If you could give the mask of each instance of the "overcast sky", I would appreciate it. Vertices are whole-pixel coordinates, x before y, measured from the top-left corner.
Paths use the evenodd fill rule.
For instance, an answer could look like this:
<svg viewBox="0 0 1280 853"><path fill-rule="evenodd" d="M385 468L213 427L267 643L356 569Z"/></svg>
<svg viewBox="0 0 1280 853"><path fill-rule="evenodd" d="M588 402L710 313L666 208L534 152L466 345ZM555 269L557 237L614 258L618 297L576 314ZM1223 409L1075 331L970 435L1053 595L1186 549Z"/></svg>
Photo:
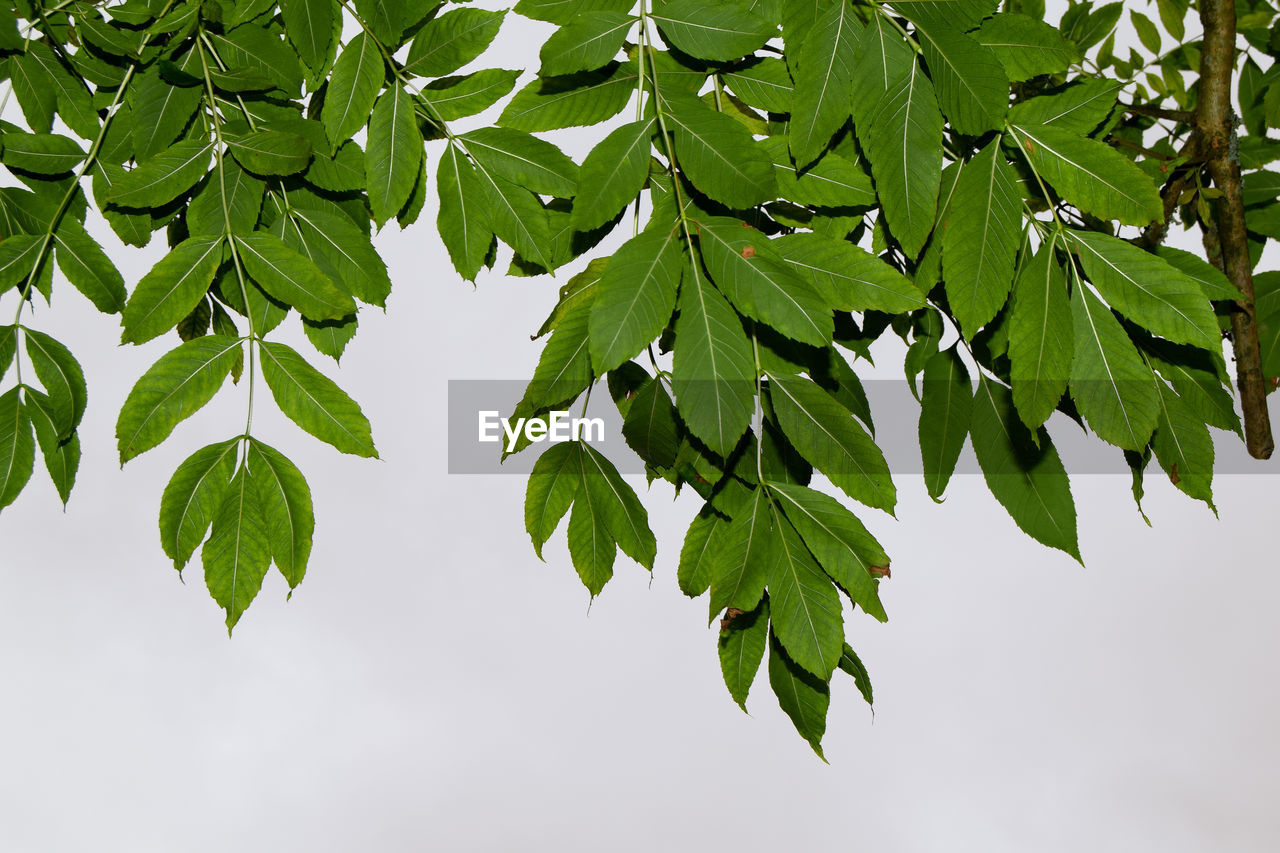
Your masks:
<svg viewBox="0 0 1280 853"><path fill-rule="evenodd" d="M65 516L41 469L17 504L0 514L0 669L7 686L0 708L0 848L7 851L446 850L764 850L997 851L1272 851L1277 834L1280 692L1276 677L1275 463L1215 483L1221 521L1154 475L1148 481L1149 529L1134 508L1126 476L1074 477L1084 567L1023 537L975 475L957 477L941 507L928 500L919 477L900 476L898 518L862 513L893 558L893 577L881 587L890 623L851 618L848 636L870 669L878 700L874 719L846 678L836 680L823 765L793 731L761 676L744 715L722 687L705 601L684 599L674 584L679 544L698 503L658 484L646 498L659 547L654 577L622 557L615 578L592 607L568 560L562 526L538 562L522 528L523 477L448 475L444 425L448 379L527 377L542 345L527 339L554 301L557 282L486 276L476 290L457 279L431 232L435 196L417 229L380 237L396 287L387 314L368 309L340 370L324 365L369 414L383 462L344 457L294 428L264 399L255 412L255 434L288 452L311 481L319 528L307 578L290 602L274 572L230 640L195 564L181 584L159 547L156 520L160 492L173 468L195 448L240 431L246 392L234 388L121 472L114 461L113 420L132 381L174 341L122 349L116 326L66 285L29 322L73 345L91 386L80 479ZM532 26L504 35L491 64L525 65L545 30ZM159 257L156 247L112 252L131 284ZM557 139L576 154L590 141Z"/></svg>

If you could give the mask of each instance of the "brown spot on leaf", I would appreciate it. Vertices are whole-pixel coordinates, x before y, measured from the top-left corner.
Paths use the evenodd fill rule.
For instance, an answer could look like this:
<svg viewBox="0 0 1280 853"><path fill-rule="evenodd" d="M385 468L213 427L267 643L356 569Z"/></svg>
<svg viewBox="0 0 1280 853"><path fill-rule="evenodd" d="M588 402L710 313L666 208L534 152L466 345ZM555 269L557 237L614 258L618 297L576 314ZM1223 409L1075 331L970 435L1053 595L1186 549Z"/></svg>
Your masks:
<svg viewBox="0 0 1280 853"><path fill-rule="evenodd" d="M1169 479L1174 485L1178 485L1182 481L1178 471L1178 464L1174 463L1171 467L1169 473Z"/></svg>
<svg viewBox="0 0 1280 853"><path fill-rule="evenodd" d="M742 257L748 259L752 258L756 255L756 251L753 246L747 245L742 248L740 253Z"/></svg>
<svg viewBox="0 0 1280 853"><path fill-rule="evenodd" d="M744 614L744 611L733 608L728 608L720 623L720 630L722 633L729 630L734 619Z"/></svg>
<svg viewBox="0 0 1280 853"><path fill-rule="evenodd" d="M868 569L873 576L887 578L891 577L890 565L886 563L884 566L872 566Z"/></svg>

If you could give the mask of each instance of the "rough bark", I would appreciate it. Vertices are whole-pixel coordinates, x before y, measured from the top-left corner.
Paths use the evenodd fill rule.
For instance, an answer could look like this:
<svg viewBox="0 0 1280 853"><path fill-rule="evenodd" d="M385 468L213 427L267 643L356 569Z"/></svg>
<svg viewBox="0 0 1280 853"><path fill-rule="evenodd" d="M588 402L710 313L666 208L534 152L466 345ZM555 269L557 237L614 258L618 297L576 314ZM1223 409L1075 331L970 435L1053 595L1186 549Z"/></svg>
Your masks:
<svg viewBox="0 0 1280 853"><path fill-rule="evenodd" d="M1254 291L1245 220L1240 169L1234 145L1236 120L1231 103L1232 80L1236 55L1236 21L1234 0L1199 0L1199 12L1205 35L1203 45L1195 123L1200 137L1200 149L1207 171L1222 194L1216 205L1217 241L1221 248L1221 269L1242 293L1231 316L1232 334L1248 452L1257 459L1269 459L1274 447L1267 405L1265 379L1262 370L1254 304ZM1213 228L1213 223L1204 223L1205 228Z"/></svg>

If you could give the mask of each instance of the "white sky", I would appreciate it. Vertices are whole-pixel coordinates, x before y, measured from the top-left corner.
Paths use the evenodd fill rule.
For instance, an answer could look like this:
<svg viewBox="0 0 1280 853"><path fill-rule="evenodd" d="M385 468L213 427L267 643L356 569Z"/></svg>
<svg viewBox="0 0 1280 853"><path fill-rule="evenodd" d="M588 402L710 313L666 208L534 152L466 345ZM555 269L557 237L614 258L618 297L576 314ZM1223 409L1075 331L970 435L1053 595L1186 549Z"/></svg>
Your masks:
<svg viewBox="0 0 1280 853"><path fill-rule="evenodd" d="M454 276L431 230L434 196L419 227L381 237L396 288L387 313L363 311L361 332L334 376L362 402L384 462L345 458L302 433L262 402L254 431L298 462L315 493L319 529L308 577L290 602L273 575L229 641L196 565L181 585L159 548L155 515L166 478L193 449L240 431L245 389L226 392L163 445L118 471L111 433L128 386L172 341L121 349L116 327L66 285L31 322L74 345L91 385L80 480L65 517L41 469L17 504L0 514L0 667L9 687L0 708L0 848L7 851L422 850L691 850L729 843L739 850L1023 851L1271 851L1277 831L1280 690L1274 677L1279 628L1271 610L1280 588L1270 541L1276 506L1274 476L1220 477L1216 491L1221 521L1155 476L1148 478L1150 530L1134 510L1126 477L1075 477L1084 568L1022 536L975 475L956 478L942 507L929 502L919 478L899 477L899 518L863 513L893 557L894 577L881 587L891 622L851 619L848 635L870 669L878 700L875 721L846 678L836 681L823 766L782 716L762 674L744 716L723 690L703 600L685 600L673 582L679 545L697 503L658 485L646 499L660 546L654 581L627 559L590 612L559 532L538 562L522 529L523 478L447 476L443 409L447 379L525 377L542 346L527 339L554 300L555 282L487 277L475 291ZM519 68L545 30L510 31L490 55ZM155 248L113 252L132 284L158 256Z"/></svg>

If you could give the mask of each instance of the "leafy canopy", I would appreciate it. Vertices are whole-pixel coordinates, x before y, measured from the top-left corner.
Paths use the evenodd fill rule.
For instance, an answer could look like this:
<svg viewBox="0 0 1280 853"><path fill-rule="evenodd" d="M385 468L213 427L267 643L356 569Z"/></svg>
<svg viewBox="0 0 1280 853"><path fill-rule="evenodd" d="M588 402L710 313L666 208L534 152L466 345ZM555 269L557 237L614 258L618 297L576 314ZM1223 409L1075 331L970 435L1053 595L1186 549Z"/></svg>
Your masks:
<svg viewBox="0 0 1280 853"><path fill-rule="evenodd" d="M233 628L274 564L292 589L303 579L315 534L311 492L301 471L252 431L252 406L268 397L300 428L344 453L377 457L370 422L316 360L343 356L365 305L384 306L392 284L370 238L376 228L414 225L434 192L438 233L460 277L471 280L509 254L513 276L575 269L542 331L548 343L522 406L533 418L566 407L602 380L624 417L623 435L655 479L696 491L704 501L680 547L663 543L685 594L708 597L726 686L742 707L767 650L768 682L801 735L820 753L832 678L844 671L870 703L868 672L845 638L844 621L859 610L885 621L879 590L890 560L871 532L898 499L856 366L886 333L907 342L906 375L920 402L919 439L927 492L940 501L965 443L971 444L992 493L1027 535L1078 558L1075 503L1051 434L1067 417L1124 453L1139 497L1151 457L1181 491L1212 506L1213 428L1239 432L1220 334L1239 289L1215 265L1147 238L1170 218L1211 228L1219 196L1179 142L1190 124L1201 45L1186 39L1190 0L1159 0L1149 10L1074 0L1057 26L1046 21L1042 0L861 3L766 0L521 0L509 11L410 0L21 0L0 10L0 75L16 108L0 126L0 160L13 180L0 191L0 284L17 294L14 323L0 328L0 367L16 379L0 397L0 508L15 500L32 473L37 447L64 503L74 483L87 389L73 352L24 321L24 307L65 281L121 323L124 343L167 347L124 400L116 428L121 462L147 452L230 384L248 385L245 428L188 456L160 498L161 547L180 571L198 556L209 591ZM612 577L618 551L651 570L660 551L635 490L594 447L574 441L546 449L529 477L525 523L538 554L566 515L571 562L593 597ZM1237 3L1246 50L1237 87L1244 123L1238 143L1252 251L1280 235L1280 176L1264 169L1280 152L1265 131L1280 124L1273 4ZM476 66L501 28L531 26L519 16L550 24L537 75L515 91L521 70ZM86 227L92 209L131 247L162 240L168 251L141 280L126 282ZM1265 374L1280 375L1280 278L1260 273L1257 303ZM597 128L599 143L577 164L544 131ZM315 352L300 353L271 336L296 316ZM495 124L463 131L452 126L504 102ZM591 250L614 230L627 238L608 258Z"/></svg>

